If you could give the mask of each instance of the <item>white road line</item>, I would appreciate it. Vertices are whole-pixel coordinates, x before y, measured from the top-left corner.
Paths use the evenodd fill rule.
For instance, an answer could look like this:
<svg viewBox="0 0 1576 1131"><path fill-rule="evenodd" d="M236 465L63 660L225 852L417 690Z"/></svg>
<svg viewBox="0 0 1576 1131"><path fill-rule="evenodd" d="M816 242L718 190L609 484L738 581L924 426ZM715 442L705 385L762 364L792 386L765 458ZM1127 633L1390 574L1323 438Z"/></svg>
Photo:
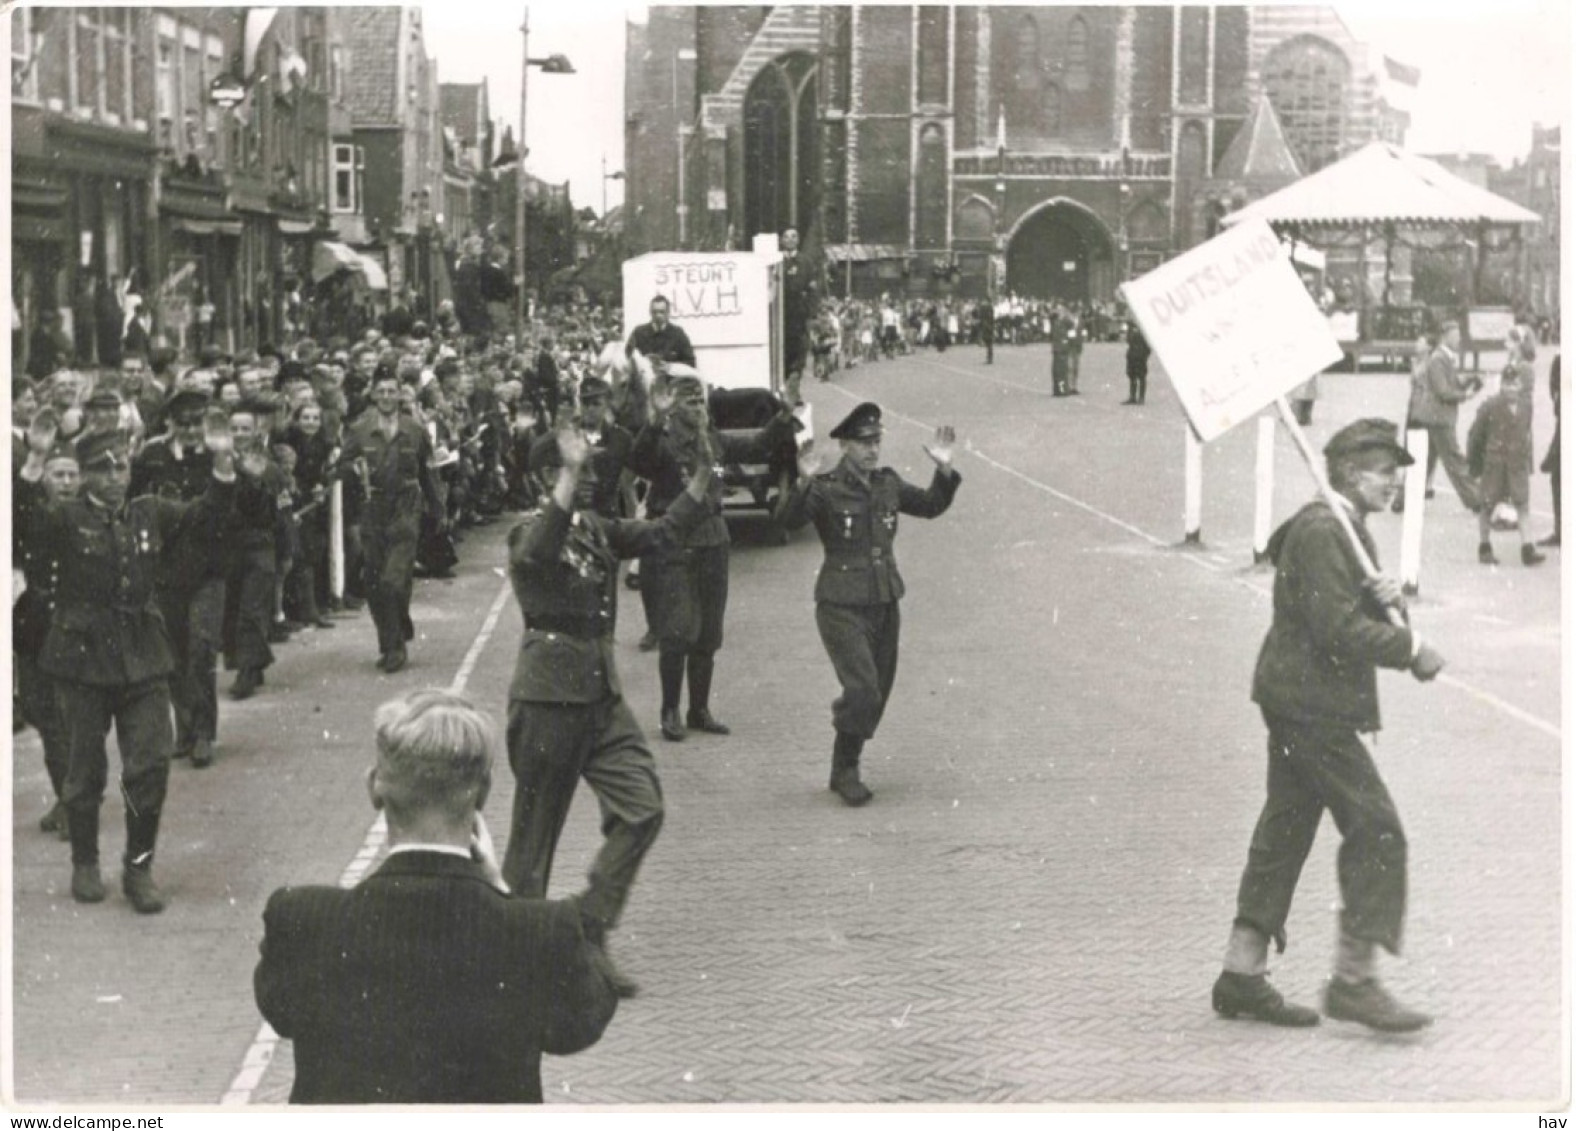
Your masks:
<svg viewBox="0 0 1576 1131"><path fill-rule="evenodd" d="M241 1067L219 1102L223 1106L244 1106L248 1104L271 1063L280 1039L270 1025L264 1022L245 1053ZM463 692L479 658L495 629L511 592L511 586L506 581L493 602L483 623L462 661L449 688L454 694ZM338 880L338 887L349 888L359 883L383 849L387 836L385 816L380 812L368 831L362 844Z"/></svg>
<svg viewBox="0 0 1576 1131"><path fill-rule="evenodd" d="M1058 490L990 457L977 448L968 447L970 454L1000 471L1157 547L1168 548L1173 545L1092 505ZM1450 675L1441 674L1437 680L1561 742L1561 728L1523 710L1493 694ZM1267 589L1235 574L1229 563L1215 564L1216 559L1196 553L1183 553L1181 558L1219 576L1225 576L1234 583L1262 597L1269 597ZM932 432L935 426L894 410L883 408L883 413L909 424L925 432ZM852 400L861 399L849 391L834 384L833 389Z"/></svg>

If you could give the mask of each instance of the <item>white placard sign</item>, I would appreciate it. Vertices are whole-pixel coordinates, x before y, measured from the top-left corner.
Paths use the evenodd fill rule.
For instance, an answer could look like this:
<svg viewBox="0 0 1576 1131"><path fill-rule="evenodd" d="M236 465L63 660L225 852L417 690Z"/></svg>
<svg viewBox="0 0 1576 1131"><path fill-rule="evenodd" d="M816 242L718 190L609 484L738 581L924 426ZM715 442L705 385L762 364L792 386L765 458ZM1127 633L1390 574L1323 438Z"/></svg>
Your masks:
<svg viewBox="0 0 1576 1131"><path fill-rule="evenodd" d="M1159 356L1198 435L1207 442L1260 411L1305 380L1341 358L1342 353L1328 323L1299 280L1285 248L1264 221L1248 221L1231 228L1206 243L1121 286L1121 291L1152 347Z"/></svg>
<svg viewBox="0 0 1576 1131"><path fill-rule="evenodd" d="M723 345L751 345L769 341L769 267L776 257L737 252L663 252L638 257L623 263L624 308L631 327L646 321L649 302L658 293L668 296L672 321L683 327L694 346Z"/></svg>

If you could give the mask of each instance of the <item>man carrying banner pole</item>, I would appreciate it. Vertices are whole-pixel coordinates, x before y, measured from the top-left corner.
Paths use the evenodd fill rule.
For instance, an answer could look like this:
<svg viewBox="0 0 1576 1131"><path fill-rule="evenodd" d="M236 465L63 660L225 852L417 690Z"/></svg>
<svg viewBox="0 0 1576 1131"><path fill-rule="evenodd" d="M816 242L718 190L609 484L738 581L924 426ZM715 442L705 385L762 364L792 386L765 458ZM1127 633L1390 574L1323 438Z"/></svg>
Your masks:
<svg viewBox="0 0 1576 1131"><path fill-rule="evenodd" d="M1432 1019L1397 1002L1376 980L1377 949L1399 950L1406 892L1406 842L1394 804L1360 735L1379 730L1376 669L1387 666L1429 681L1443 668L1444 659L1407 624L1400 582L1379 573L1365 518L1394 502L1401 468L1412 462L1386 420L1359 420L1339 430L1326 445L1324 470L1293 414L1285 393L1339 356L1339 346L1299 282L1273 232L1263 221L1247 221L1123 288L1124 296L1163 361L1198 436L1206 442L1274 403L1321 493L1274 533L1267 552L1276 565L1273 621L1260 650L1252 690L1268 729L1267 793L1238 890L1237 911L1211 1002L1217 1013L1296 1028L1318 1024L1318 1012L1286 1001L1266 977L1269 941L1284 949L1286 920L1296 885L1325 810L1330 809L1342 836L1338 868L1343 903L1334 975L1324 995L1324 1014L1387 1032L1415 1032Z"/></svg>

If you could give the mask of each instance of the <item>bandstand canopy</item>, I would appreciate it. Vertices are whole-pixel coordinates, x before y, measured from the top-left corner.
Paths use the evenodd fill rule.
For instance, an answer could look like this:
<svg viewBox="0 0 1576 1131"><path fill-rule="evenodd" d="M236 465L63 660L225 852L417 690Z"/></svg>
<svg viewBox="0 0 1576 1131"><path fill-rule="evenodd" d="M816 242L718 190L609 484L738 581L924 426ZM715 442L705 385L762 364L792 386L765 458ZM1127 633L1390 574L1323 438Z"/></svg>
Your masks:
<svg viewBox="0 0 1576 1131"><path fill-rule="evenodd" d="M1335 228L1369 226L1421 227L1538 223L1540 215L1451 174L1435 163L1384 142L1374 142L1349 156L1223 217L1225 226L1260 218L1275 226L1324 227Z"/></svg>

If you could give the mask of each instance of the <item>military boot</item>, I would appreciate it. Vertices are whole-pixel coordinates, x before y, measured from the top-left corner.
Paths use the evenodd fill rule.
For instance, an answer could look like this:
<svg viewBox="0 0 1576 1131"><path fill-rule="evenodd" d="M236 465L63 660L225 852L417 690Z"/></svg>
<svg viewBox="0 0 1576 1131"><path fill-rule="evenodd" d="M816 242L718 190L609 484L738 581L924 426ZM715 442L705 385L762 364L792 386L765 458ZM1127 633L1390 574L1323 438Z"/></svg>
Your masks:
<svg viewBox="0 0 1576 1131"><path fill-rule="evenodd" d="M873 793L860 781L859 760L864 742L863 738L838 731L834 745L832 774L828 787L840 796L846 805L853 807L863 806L873 798Z"/></svg>

